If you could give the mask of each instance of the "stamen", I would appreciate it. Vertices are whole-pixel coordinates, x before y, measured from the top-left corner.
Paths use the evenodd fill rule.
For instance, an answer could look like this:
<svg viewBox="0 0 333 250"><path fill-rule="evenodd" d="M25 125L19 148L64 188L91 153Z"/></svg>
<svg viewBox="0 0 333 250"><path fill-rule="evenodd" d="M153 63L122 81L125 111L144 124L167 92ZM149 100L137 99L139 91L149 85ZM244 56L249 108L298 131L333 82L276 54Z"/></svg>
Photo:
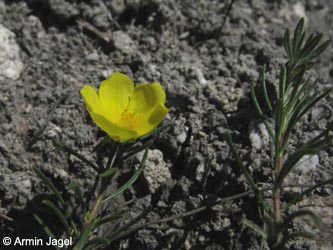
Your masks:
<svg viewBox="0 0 333 250"><path fill-rule="evenodd" d="M125 109L122 113L119 122L119 126L127 129L131 130L135 127L138 122L139 118L136 113L132 112L129 112L128 109Z"/></svg>

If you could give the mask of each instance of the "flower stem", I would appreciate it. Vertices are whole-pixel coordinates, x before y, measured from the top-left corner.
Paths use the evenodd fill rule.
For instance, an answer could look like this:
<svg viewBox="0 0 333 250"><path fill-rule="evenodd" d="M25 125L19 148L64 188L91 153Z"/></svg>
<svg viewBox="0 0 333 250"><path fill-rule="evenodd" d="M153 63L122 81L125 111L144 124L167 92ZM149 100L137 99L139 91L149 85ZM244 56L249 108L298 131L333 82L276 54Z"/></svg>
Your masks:
<svg viewBox="0 0 333 250"><path fill-rule="evenodd" d="M86 220L85 224L89 224L90 223L95 219L98 212L101 204L105 196L105 191L107 190L103 189L99 194L96 199L93 209L92 209L90 214L89 215L88 219Z"/></svg>

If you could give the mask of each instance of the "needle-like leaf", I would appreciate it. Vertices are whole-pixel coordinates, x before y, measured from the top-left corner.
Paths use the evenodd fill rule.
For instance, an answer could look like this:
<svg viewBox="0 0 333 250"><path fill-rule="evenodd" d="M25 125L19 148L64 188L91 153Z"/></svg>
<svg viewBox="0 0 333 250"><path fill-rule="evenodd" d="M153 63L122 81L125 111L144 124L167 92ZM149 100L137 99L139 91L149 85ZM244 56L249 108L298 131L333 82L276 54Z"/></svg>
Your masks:
<svg viewBox="0 0 333 250"><path fill-rule="evenodd" d="M311 61L318 57L318 56L324 52L329 45L330 43L331 45L331 40L328 40L326 41L320 46L312 52L309 56L304 59L306 61Z"/></svg>
<svg viewBox="0 0 333 250"><path fill-rule="evenodd" d="M59 202L63 205L65 205L65 202L59 190L55 187L50 179L46 177L42 171L38 168L37 167L33 167L33 168L37 175L44 183L48 188L57 198Z"/></svg>
<svg viewBox="0 0 333 250"><path fill-rule="evenodd" d="M261 109L255 94L254 86L254 82L252 80L251 82L251 91L250 89L251 98L254 104L256 110L260 116L272 140L274 140L275 137L273 131L271 127L268 123Z"/></svg>
<svg viewBox="0 0 333 250"><path fill-rule="evenodd" d="M42 227L44 231L48 236L52 238L56 238L55 234L52 231L45 223L37 214L33 214L33 216L36 220L39 225L42 226ZM58 247L57 249L59 249Z"/></svg>
<svg viewBox="0 0 333 250"><path fill-rule="evenodd" d="M296 165L301 158L305 155L313 155L317 153L318 153L318 149L303 146L301 149L299 149L288 157L288 158L285 162L276 179L274 182L274 190L277 190L281 188L282 183L285 178Z"/></svg>
<svg viewBox="0 0 333 250"><path fill-rule="evenodd" d="M322 226L322 222L320 217L312 211L311 210L303 209L304 210L299 210L295 212L294 212L286 217L283 222L279 227L279 230L282 231L288 227L291 222L295 219L299 217L308 216L311 218L314 224L317 228L321 228Z"/></svg>
<svg viewBox="0 0 333 250"><path fill-rule="evenodd" d="M66 145L56 140L53 140L54 145L58 147L58 148L68 152L69 153L75 156L83 162L87 164L94 169L94 170L98 172L99 171L99 167L92 162L87 159L82 155L77 152L77 151Z"/></svg>
<svg viewBox="0 0 333 250"><path fill-rule="evenodd" d="M84 250L85 248L85 246L89 239L89 236L95 225L95 221L93 221L86 225L79 238L75 245L74 244L73 250Z"/></svg>
<svg viewBox="0 0 333 250"><path fill-rule="evenodd" d="M305 44L305 45L301 51L300 58L301 59L306 56L312 52L312 51L319 43L323 36L323 34L318 34L317 36L313 37L312 33L311 35L308 39L308 40Z"/></svg>
<svg viewBox="0 0 333 250"><path fill-rule="evenodd" d="M107 178L115 174L118 170L118 168L114 167L112 168L111 168L107 170L100 174L100 177Z"/></svg>
<svg viewBox="0 0 333 250"><path fill-rule="evenodd" d="M122 186L107 197L102 201L105 202L113 198L124 191L132 185L138 178L143 170L145 166L145 162L148 156L148 148L146 148L146 149L143 156L141 161L140 166L136 171L134 175Z"/></svg>
<svg viewBox="0 0 333 250"><path fill-rule="evenodd" d="M237 164L241 169L247 181L253 190L259 202L265 210L267 212L270 214L271 214L271 210L269 206L265 200L264 199L261 193L251 175L247 168L245 167L236 150L232 141L231 136L229 132L227 132L226 135L227 142L234 157L235 157Z"/></svg>
<svg viewBox="0 0 333 250"><path fill-rule="evenodd" d="M297 58L299 50L300 47L303 41L304 37L304 31L303 33L304 25L304 18L301 18L297 25L294 33L293 42L293 54L294 58Z"/></svg>
<svg viewBox="0 0 333 250"><path fill-rule="evenodd" d="M285 67L282 67L280 75L280 77L279 84L280 82L279 91L279 98L284 101L285 97L284 99L285 94L286 84L286 80L287 76L286 69Z"/></svg>
<svg viewBox="0 0 333 250"><path fill-rule="evenodd" d="M84 214L85 210L86 212L86 208L83 194L81 189L78 183L74 182L71 182L68 187L74 191L75 195L77 200L81 206L81 208Z"/></svg>
<svg viewBox="0 0 333 250"><path fill-rule="evenodd" d="M279 243L274 249L284 249L284 247L289 240L294 239L298 237L305 238L312 240L316 239L315 238L315 235L313 233L303 230L305 231L299 231L288 234L282 238L282 239Z"/></svg>
<svg viewBox="0 0 333 250"><path fill-rule="evenodd" d="M286 29L284 36L284 43L283 43L285 51L291 64L293 64L293 55L290 42L290 33L289 29Z"/></svg>
<svg viewBox="0 0 333 250"><path fill-rule="evenodd" d="M267 233L261 228L256 224L253 222L245 218L242 218L242 223L256 232L264 239L267 240Z"/></svg>
<svg viewBox="0 0 333 250"><path fill-rule="evenodd" d="M66 236L69 238L71 235L71 230L67 220L65 216L59 208L57 208L55 204L49 200L43 200L42 203L49 207L59 219L60 221L63 225L66 232Z"/></svg>
<svg viewBox="0 0 333 250"><path fill-rule="evenodd" d="M295 126L295 125L306 112L322 99L326 96L328 95L331 90L328 90L318 96L314 95L307 98L300 103L295 107L292 115L289 121L288 126L286 129L285 133L285 137L288 138L289 138L290 135L292 130ZM282 146L284 149L285 147L287 142L285 140L285 142Z"/></svg>
<svg viewBox="0 0 333 250"><path fill-rule="evenodd" d="M263 95L265 99L266 104L270 111L272 111L273 110L272 105L267 92L266 83L266 79L265 75L266 69L266 65L265 63L262 70L261 79L261 83Z"/></svg>
<svg viewBox="0 0 333 250"><path fill-rule="evenodd" d="M304 198L304 196L308 195L309 194L313 191L324 186L328 184L333 184L333 179L329 179L329 180L321 182L309 188L308 188L295 196L292 200L288 202L284 208L285 211L287 211L291 206L296 204Z"/></svg>

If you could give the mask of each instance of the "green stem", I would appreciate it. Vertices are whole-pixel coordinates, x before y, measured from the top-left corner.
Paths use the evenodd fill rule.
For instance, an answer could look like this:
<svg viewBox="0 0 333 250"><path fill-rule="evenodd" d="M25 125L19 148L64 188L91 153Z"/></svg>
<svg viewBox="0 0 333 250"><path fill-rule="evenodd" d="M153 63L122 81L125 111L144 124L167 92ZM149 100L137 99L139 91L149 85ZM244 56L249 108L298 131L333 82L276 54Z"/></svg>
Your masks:
<svg viewBox="0 0 333 250"><path fill-rule="evenodd" d="M281 189L280 187L275 190L274 191L274 195L273 199L274 203L274 216L275 222L279 222L281 218L281 214L280 203L281 205L280 198ZM280 172L283 165L283 157L282 155L278 157L277 167L275 171L275 179L276 179Z"/></svg>
<svg viewBox="0 0 333 250"><path fill-rule="evenodd" d="M86 237L90 238L92 230L96 227L96 226L95 222L99 212L104 199L105 199L107 189L111 182L112 176L109 176L105 178L101 178L101 182L99 191L96 199L87 219L85 219L81 233L80 237L86 238L84 237ZM118 158L122 156L122 152L118 152L122 145L118 144L112 144L110 145L109 146L109 158L106 167L101 167L99 171L100 173L105 171L105 169L110 169ZM72 249L76 250L80 250L85 246L86 242L87 241L81 241L79 240ZM98 178L95 183L97 186L98 180ZM96 189L94 185L93 190ZM88 199L86 203L89 203Z"/></svg>
<svg viewBox="0 0 333 250"><path fill-rule="evenodd" d="M281 222L281 201L280 197L282 184L280 187L274 188L273 189L273 207L274 223L276 227L276 229ZM274 174L275 180L276 180L283 166L283 152L281 152L281 144L282 146L284 141L283 138L284 133L282 132L280 137L278 138L277 149L276 151L278 155L276 155L276 164L274 170ZM281 241L282 237L282 232L278 231L276 231L276 239L275 237L276 242L274 245L279 243Z"/></svg>
<svg viewBox="0 0 333 250"><path fill-rule="evenodd" d="M102 188L104 189L100 191L100 192L96 199L95 204L89 215L88 219L86 220L85 225L90 224L96 217L101 205L103 200L105 196L106 188Z"/></svg>

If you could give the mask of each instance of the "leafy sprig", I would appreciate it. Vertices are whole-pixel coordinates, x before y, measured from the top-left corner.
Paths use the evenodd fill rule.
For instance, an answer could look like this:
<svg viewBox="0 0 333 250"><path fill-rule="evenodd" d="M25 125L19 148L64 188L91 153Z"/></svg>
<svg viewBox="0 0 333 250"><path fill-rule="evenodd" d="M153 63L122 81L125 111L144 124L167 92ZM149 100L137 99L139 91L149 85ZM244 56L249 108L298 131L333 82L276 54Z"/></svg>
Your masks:
<svg viewBox="0 0 333 250"><path fill-rule="evenodd" d="M304 30L304 17L297 24L293 36L291 40L289 29L285 31L283 45L288 58L286 64L281 67L279 80L277 101L274 103L271 101L267 92L265 76L266 67L264 64L261 76L261 88L265 103L268 109L268 113L264 114L255 93L254 82L251 82L251 97L255 108L262 120L268 132L273 145L272 168L273 172L272 195L272 206L270 206L268 201L264 200L262 191L259 190L249 170L243 165L242 161L236 151L229 133L227 133L227 141L236 160L251 187L255 193L258 201L265 211L264 221L264 225L265 230L254 223L244 218L243 223L254 230L266 240L270 248L274 250L278 250L283 249L289 240L299 237L314 239L315 235L311 232L307 231L297 231L289 233L286 229L291 222L300 217L309 216L318 228L321 226L320 218L310 210L299 210L291 213L290 208L301 200L313 190L333 182L333 179L324 181L314 186L309 188L297 195L286 204L281 207L281 193L285 179L297 165L301 159L306 156L310 157L331 145L333 137L332 132L332 127L330 127L314 138L300 146L293 152L287 152L288 143L296 125L305 114L320 101L324 99L330 92L329 90L318 93L316 87L319 82L319 78L313 80L307 73L314 65L314 60L327 48L331 41L328 40L320 44L323 34L316 35L312 34L305 40L306 34ZM273 117L274 121L274 127L271 126L267 117Z"/></svg>
<svg viewBox="0 0 333 250"><path fill-rule="evenodd" d="M33 168L37 175L56 199L56 202L46 199L41 202L50 209L60 222L63 228L63 234L60 236L53 232L47 222L41 218L38 214L33 214L36 220L44 230L47 235L52 238L64 237L73 239L73 245L68 248L77 250L88 249L99 249L107 247L123 230L110 231L101 237L94 236L94 232L103 225L110 222L117 223L121 220L126 219L125 209L120 209L120 212L115 211L115 213L109 214L100 213L103 204L112 200L118 195L133 185L144 169L145 163L148 156L148 150L154 141L150 137L162 130L158 128L140 140L146 140L142 144L130 142L121 144L107 138L103 140L96 146L95 151L102 150L109 153L107 163L103 166L99 166L84 157L75 150L55 140L54 143L58 148L67 152L75 156L94 170L96 175L95 182L91 190L82 190L80 186L73 182L69 184L68 188L74 191L73 202L75 209L71 208L62 193L58 190L50 179L38 168ZM144 153L139 166L135 171L132 177L125 183L112 192L108 191L114 176L128 158L143 150ZM97 193L96 199L92 200L92 193Z"/></svg>

